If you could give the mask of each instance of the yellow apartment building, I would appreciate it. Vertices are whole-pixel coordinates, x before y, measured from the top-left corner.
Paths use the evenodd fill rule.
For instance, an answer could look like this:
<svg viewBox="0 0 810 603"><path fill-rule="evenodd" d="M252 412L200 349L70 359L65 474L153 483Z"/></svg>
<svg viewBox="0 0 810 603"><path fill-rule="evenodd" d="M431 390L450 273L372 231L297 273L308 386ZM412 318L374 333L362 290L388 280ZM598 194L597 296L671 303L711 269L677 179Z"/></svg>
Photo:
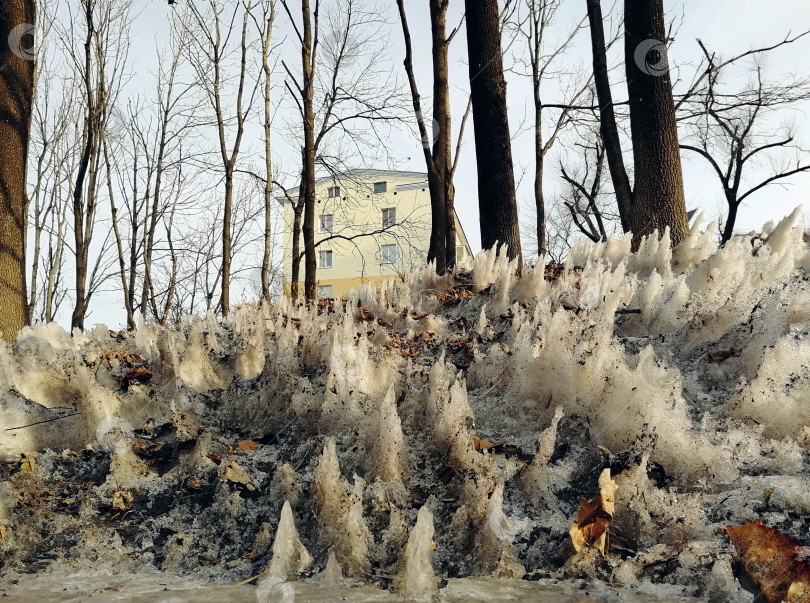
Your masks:
<svg viewBox="0 0 810 603"><path fill-rule="evenodd" d="M382 170L355 170L321 179L316 182L316 252L318 263L317 279L319 297L338 297L366 282L394 278L425 267L430 238L431 220L430 197L426 173ZM297 202L298 188L287 190L287 195L276 198L284 206L284 292L289 295L292 269L292 227L294 216L293 203ZM457 216L457 256L459 260L471 256L471 249ZM301 260L299 279L304 279L304 264ZM303 254L303 235L300 242ZM298 288L303 292L303 281Z"/></svg>

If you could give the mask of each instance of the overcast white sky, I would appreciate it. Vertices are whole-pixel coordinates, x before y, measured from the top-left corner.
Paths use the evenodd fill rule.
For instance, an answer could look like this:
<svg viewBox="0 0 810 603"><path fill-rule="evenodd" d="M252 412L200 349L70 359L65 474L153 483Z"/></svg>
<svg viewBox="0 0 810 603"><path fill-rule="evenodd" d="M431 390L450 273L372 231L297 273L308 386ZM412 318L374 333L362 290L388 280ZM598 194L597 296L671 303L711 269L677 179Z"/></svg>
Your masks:
<svg viewBox="0 0 810 603"><path fill-rule="evenodd" d="M681 24L670 52L670 64L681 68L674 73L681 78L690 79L695 70L687 64L697 62L701 54L695 38L701 38L707 46L727 57L780 40L791 30L794 34L810 27L810 3L806 0L780 0L774 3L755 0L688 0L676 2L664 0L668 16ZM803 203L810 215L810 173L791 178L788 188L772 187L751 198L740 211L738 230L755 229L768 220L778 220ZM172 8L163 0L141 0L142 12L133 26L134 88L154 69L156 47L164 45L168 37L167 18ZM468 128L456 181L456 208L474 250L479 248L477 185L472 126ZM715 217L723 204L719 182L702 159L685 153L684 162L687 207L704 209L710 217ZM421 92L428 107L431 86L429 13L426 0L405 0L414 43L416 70ZM458 126L467 101L466 41L463 30L452 43L450 67L454 129ZM795 44L772 53L766 64L766 75L777 80L786 73L810 73L810 35ZM393 0L381 0L380 4L390 25L380 27L380 36L387 38L391 68L402 72L402 83L406 82L402 65L404 51L396 4ZM414 135L403 131L392 141L398 157L394 165L377 165L368 167L425 171L420 143ZM532 204L531 191L533 148L531 133L525 132L514 140L513 154L518 176L525 171L525 181L518 194L520 204ZM510 73L508 89L510 127L514 130L530 116L528 79ZM287 184L292 185L298 157L297 145L280 130L274 135L273 146L278 160L290 174ZM585 0L568 0L552 34L559 37L585 16ZM296 66L298 53L285 12L279 10L276 39L283 42L281 52ZM587 27L579 34L579 42L563 60L562 67L577 65L589 69L591 59ZM546 196L550 201L556 189L558 153L566 151L565 141L560 142L550 160L550 172L547 176ZM804 148L810 148L810 130L806 123L809 106L784 118L796 122ZM452 0L447 23L451 29L462 19L463 0ZM622 68L611 74L616 99L626 100ZM558 84L553 80L545 88L545 100L550 103L560 102ZM260 149L260 135L257 127L247 141L257 153ZM96 311L90 321L107 320L113 325L119 321L107 318L108 310ZM277 120L279 127L291 105L281 103ZM510 49L514 52L522 42L518 39ZM281 83L283 75L279 70L275 82ZM603 2L603 11L608 12L608 2ZM621 59L618 45L616 59Z"/></svg>

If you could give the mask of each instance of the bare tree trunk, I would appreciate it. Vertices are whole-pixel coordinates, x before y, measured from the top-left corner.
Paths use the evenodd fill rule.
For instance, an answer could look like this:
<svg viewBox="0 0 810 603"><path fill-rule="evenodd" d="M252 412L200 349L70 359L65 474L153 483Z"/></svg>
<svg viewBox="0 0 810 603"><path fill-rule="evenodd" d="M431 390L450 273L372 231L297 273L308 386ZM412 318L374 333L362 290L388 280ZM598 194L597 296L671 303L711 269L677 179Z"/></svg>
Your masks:
<svg viewBox="0 0 810 603"><path fill-rule="evenodd" d="M522 260L508 117L501 45L500 20L497 0L465 0L471 95L472 100L478 174L479 206L482 248L489 249L498 244L507 244L510 259Z"/></svg>
<svg viewBox="0 0 810 603"><path fill-rule="evenodd" d="M451 132L448 63L448 43L446 33L446 17L449 0L430 0L430 7L432 42L433 92L433 138L434 142L432 157L435 168L436 186L438 195L431 233L431 254L429 250L429 261L435 260L437 273L443 273L448 266L448 253L447 230L451 217L447 212L452 203L447 194L453 182L447 180L450 172L451 151L450 136Z"/></svg>
<svg viewBox="0 0 810 603"><path fill-rule="evenodd" d="M535 105L536 109L535 136L535 168L534 193L536 210L537 250L538 256L545 256L547 252L546 235L546 228L545 205L543 186L544 166L543 140L541 127L542 119L542 106L539 102L539 96L536 96L537 101Z"/></svg>
<svg viewBox="0 0 810 603"><path fill-rule="evenodd" d="M299 187L299 195L293 207L294 214L292 231L291 284L291 288L290 295L293 300L298 300L300 293L299 287L300 279L300 264L302 255L300 249L301 227L302 219L304 208L304 197L306 184L302 172ZM303 158L303 148L302 150L302 160Z"/></svg>
<svg viewBox="0 0 810 603"><path fill-rule="evenodd" d="M75 273L75 304L71 319L71 328L83 329L86 303L86 286L89 243L85 238L85 184L95 145L96 122L99 116L92 84L92 46L95 29L93 18L93 0L84 0L84 13L87 31L84 46L84 68L83 75L85 91L86 112L84 126L83 149L74 187L73 198ZM88 198L87 205L92 202Z"/></svg>
<svg viewBox="0 0 810 603"><path fill-rule="evenodd" d="M26 239L26 169L31 118L33 104L34 62L25 58L25 49L32 45L26 35L22 37L17 48L12 48L12 31L17 27L35 23L36 9L34 0L3 0L0 5L3 17L0 21L0 63L4 68L0 73L0 330L4 339L14 343L19 330L30 322L26 297L25 243Z"/></svg>
<svg viewBox="0 0 810 603"><path fill-rule="evenodd" d="M614 190L616 195L623 232L629 232L631 228L630 218L633 206L633 193L624 163L614 108L608 72L601 0L586 0L591 33L594 79L600 110L600 131L604 143Z"/></svg>
<svg viewBox="0 0 810 603"><path fill-rule="evenodd" d="M217 280L221 277L221 294L219 303L223 316L228 316L230 308L230 285L232 254L232 222L233 178L244 132L246 119L253 97L246 88L248 43L248 21L254 6L250 1L241 6L243 10L240 43L240 63L235 105L236 134L229 147L226 137L226 118L223 103L223 65L227 42L233 30L228 29L223 40L221 14L224 9L217 3L211 2L212 14L203 14L194 5L190 5L198 30L195 34L205 39L201 51L191 56L192 62L200 81L207 87L206 92L212 104L217 128L219 148L224 174L224 201L222 231L222 261ZM239 5L233 5L234 12L229 27L233 25ZM245 95L247 91L249 99L245 107Z"/></svg>
<svg viewBox="0 0 810 603"><path fill-rule="evenodd" d="M530 4L529 25L529 52L531 61L534 110L535 166L534 191L536 214L537 246L538 257L546 255L546 240L545 205L543 186L544 166L543 116L543 106L541 92L542 77L541 70L541 56L544 35L547 23L545 17L548 9L544 1L540 7L532 0Z"/></svg>
<svg viewBox="0 0 810 603"><path fill-rule="evenodd" d="M261 273L262 299L266 302L270 302L270 288L269 277L272 247L272 175L271 132L271 85L270 46L275 18L275 0L270 0L267 8L265 29L262 36L262 67L264 75L264 122L266 179L265 183L264 196L265 221L264 226L264 244Z"/></svg>
<svg viewBox="0 0 810 603"><path fill-rule="evenodd" d="M313 46L312 19L309 0L302 0L303 30L302 52L303 80L302 90L304 143L302 178L304 185L304 215L303 224L305 267L305 297L308 302L317 299L316 273L317 267L314 236L315 214L315 161L316 157L315 140L315 120L313 104L314 90L314 72L315 50ZM315 18L316 22L318 17L316 11ZM318 5L316 0L316 10Z"/></svg>
<svg viewBox="0 0 810 603"><path fill-rule="evenodd" d="M534 113L534 124L535 170L533 187L534 191L536 240L538 256L544 256L547 252L546 215L543 185L545 157L565 125L570 121L568 109L563 109L551 134L548 141L544 141L543 131L545 107L542 100L541 88L548 68L567 49L574 39L579 27L574 28L567 37L550 52L546 52L544 46L547 31L561 5L561 0L526 0L528 14L523 22L518 24L518 28L527 39L532 85ZM571 100L572 104L588 88L587 83Z"/></svg>
<svg viewBox="0 0 810 603"><path fill-rule="evenodd" d="M118 218L118 209L115 203L114 194L112 183L111 166L107 141L105 136L103 143L103 148L105 163L107 171L108 192L111 210L111 215L114 234L115 235L119 267L119 272L122 284L125 309L127 317L127 326L128 330L134 330L136 326L131 296L127 279L123 248L122 238L120 232ZM137 149L134 160L137 166Z"/></svg>
<svg viewBox="0 0 810 603"><path fill-rule="evenodd" d="M669 75L666 52L667 35L664 19L663 0L625 0L625 62L629 99L634 162L634 174L633 209L630 223L634 241L657 230L660 236L669 226L672 245L678 244L689 232L686 212L680 152L671 80ZM658 45L643 50L652 41Z"/></svg>
<svg viewBox="0 0 810 603"><path fill-rule="evenodd" d="M403 0L397 0L406 48L405 67L410 86L414 110L419 129L426 162L431 202L431 234L427 261L435 263L437 273L441 274L455 265L456 224L454 206L454 186L453 182L454 168L451 137L451 118L448 67L448 55L449 45L455 32L448 37L446 31L446 16L450 0L430 0L430 9L432 44L433 88L433 113L432 152L430 138L422 111L421 100L414 72L412 58L412 42Z"/></svg>

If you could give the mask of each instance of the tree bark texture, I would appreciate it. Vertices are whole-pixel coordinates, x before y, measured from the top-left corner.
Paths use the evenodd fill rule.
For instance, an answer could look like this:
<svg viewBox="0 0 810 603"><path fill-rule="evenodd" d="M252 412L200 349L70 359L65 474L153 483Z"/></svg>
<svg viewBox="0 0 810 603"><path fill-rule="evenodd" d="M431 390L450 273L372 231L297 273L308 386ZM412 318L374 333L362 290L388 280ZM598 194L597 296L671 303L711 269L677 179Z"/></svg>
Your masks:
<svg viewBox="0 0 810 603"><path fill-rule="evenodd" d="M470 82L473 111L478 180L481 244L484 249L492 248L497 244L507 244L510 259L517 258L522 261L511 147L501 46L500 20L497 0L465 0Z"/></svg>
<svg viewBox="0 0 810 603"><path fill-rule="evenodd" d="M26 58L26 50L32 48L32 37L27 35L18 40L14 33L24 31L25 24L30 24L32 33L35 20L35 2L31 0L1 0L0 5L0 330L4 339L15 344L18 331L30 321L26 299L26 278L25 255L27 199L26 194L26 167L33 100L34 62Z"/></svg>
<svg viewBox="0 0 810 603"><path fill-rule="evenodd" d="M634 177L633 206L630 215L634 241L657 230L661 234L669 226L672 245L678 244L687 234L689 228L686 213L683 180L675 110L666 53L667 36L664 18L663 0L625 0L625 63L629 100L635 172Z"/></svg>

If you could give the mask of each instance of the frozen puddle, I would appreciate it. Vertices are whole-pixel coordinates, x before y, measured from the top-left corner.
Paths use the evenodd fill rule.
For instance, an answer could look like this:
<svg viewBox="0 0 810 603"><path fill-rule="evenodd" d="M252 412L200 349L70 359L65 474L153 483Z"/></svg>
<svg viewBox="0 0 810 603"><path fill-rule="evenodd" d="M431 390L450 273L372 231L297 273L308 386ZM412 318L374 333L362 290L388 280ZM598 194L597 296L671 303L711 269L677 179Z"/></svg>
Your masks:
<svg viewBox="0 0 810 603"><path fill-rule="evenodd" d="M332 603L338 601L350 603L423 601L428 599L410 599L368 586L358 587L326 588L318 585L299 582L278 584L270 587L250 584L239 587L197 583L166 575L117 576L40 574L4 576L0 581L0 597L10 597L10 601L22 603L67 603L83 601L104 602L146 602L179 603L189 601L199 603L232 601L236 602L283 603L303 602L320 603ZM433 601L451 602L502 601L572 603L585 603L594 601L663 602L689 600L680 597L660 598L614 590L598 592L579 586L577 582L553 584L533 582L479 578L450 579L448 584Z"/></svg>

